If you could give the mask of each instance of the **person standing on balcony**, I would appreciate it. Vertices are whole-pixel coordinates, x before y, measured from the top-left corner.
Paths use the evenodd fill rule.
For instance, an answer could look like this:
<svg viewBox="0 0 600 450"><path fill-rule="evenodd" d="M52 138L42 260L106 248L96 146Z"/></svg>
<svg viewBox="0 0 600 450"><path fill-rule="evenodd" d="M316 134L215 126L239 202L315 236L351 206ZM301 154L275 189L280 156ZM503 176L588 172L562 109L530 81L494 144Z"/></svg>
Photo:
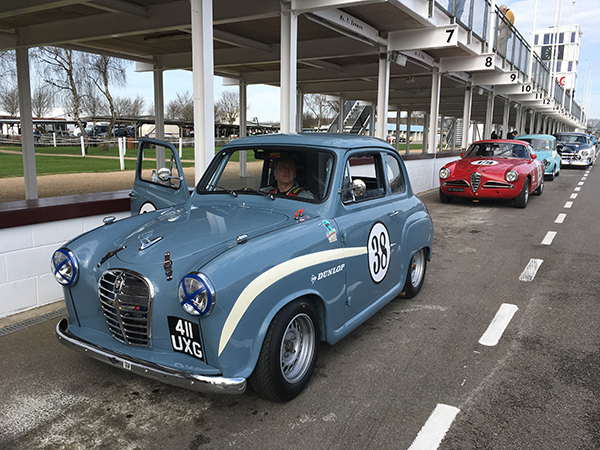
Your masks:
<svg viewBox="0 0 600 450"><path fill-rule="evenodd" d="M498 28L498 45L497 50L501 55L506 57L507 43L510 38L512 34L511 30L512 30L514 24L515 18L514 13L503 3L499 8L502 13L500 24Z"/></svg>

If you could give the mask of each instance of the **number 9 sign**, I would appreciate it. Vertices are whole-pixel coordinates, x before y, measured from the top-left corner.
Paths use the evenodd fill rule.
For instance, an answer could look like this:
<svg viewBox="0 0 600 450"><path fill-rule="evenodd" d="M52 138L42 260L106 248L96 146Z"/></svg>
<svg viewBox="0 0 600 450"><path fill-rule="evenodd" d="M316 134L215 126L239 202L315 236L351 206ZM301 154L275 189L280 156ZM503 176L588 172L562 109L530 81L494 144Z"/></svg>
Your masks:
<svg viewBox="0 0 600 450"><path fill-rule="evenodd" d="M367 244L368 250L368 259L370 275L372 279L375 283L379 283L385 278L390 264L391 250L389 235L388 231L384 224L380 222L376 222L373 226L370 231Z"/></svg>

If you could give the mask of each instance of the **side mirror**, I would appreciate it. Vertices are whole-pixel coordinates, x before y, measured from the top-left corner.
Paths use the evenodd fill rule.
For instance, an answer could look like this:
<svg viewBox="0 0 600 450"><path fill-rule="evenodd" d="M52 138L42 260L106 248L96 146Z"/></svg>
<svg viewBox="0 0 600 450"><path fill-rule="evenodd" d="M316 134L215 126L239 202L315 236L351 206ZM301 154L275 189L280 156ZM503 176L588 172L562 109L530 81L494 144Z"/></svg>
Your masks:
<svg viewBox="0 0 600 450"><path fill-rule="evenodd" d="M339 194L351 192L355 197L359 197L363 195L366 191L366 185L364 181L360 179L356 179L347 187L338 190Z"/></svg>
<svg viewBox="0 0 600 450"><path fill-rule="evenodd" d="M537 159L537 154L533 153L531 153L531 159L533 160Z"/></svg>
<svg viewBox="0 0 600 450"><path fill-rule="evenodd" d="M182 177L174 177L171 175L171 171L168 167L164 167L160 169L159 169L157 173L157 175L158 179L164 182L166 182L172 179L182 180Z"/></svg>
<svg viewBox="0 0 600 450"><path fill-rule="evenodd" d="M464 158L464 152L461 152L460 157L463 158Z"/></svg>

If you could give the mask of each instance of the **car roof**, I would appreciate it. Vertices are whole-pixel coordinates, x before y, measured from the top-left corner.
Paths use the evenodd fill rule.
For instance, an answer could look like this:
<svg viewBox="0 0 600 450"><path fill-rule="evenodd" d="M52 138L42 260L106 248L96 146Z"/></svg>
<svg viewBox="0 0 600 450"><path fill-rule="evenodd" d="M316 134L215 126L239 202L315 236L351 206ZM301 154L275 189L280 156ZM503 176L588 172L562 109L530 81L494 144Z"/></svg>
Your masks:
<svg viewBox="0 0 600 450"><path fill-rule="evenodd" d="M547 134L527 134L525 135L517 136L515 139L519 140L520 139L526 138L531 139L545 139L552 140L550 141L556 140L555 136Z"/></svg>
<svg viewBox="0 0 600 450"><path fill-rule="evenodd" d="M584 136L588 137L589 136L587 133L579 132L560 132L556 134L559 135L569 135Z"/></svg>
<svg viewBox="0 0 600 450"><path fill-rule="evenodd" d="M300 134L268 134L234 139L223 147L224 150L234 147L246 147L269 146L283 145L296 146L311 146L331 149L348 150L369 147L383 148L394 151L393 147L383 140L374 137L353 135L340 133L302 133Z"/></svg>

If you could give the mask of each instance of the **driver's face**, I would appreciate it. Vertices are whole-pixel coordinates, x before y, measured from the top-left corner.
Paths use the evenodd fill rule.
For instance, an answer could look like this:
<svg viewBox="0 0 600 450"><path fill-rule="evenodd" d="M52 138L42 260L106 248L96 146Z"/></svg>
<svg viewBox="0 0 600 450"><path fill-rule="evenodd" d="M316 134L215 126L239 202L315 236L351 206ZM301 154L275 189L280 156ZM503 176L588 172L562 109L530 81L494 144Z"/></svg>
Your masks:
<svg viewBox="0 0 600 450"><path fill-rule="evenodd" d="M278 182L288 184L294 182L296 175L295 163L291 160L279 160L274 171L274 175Z"/></svg>

